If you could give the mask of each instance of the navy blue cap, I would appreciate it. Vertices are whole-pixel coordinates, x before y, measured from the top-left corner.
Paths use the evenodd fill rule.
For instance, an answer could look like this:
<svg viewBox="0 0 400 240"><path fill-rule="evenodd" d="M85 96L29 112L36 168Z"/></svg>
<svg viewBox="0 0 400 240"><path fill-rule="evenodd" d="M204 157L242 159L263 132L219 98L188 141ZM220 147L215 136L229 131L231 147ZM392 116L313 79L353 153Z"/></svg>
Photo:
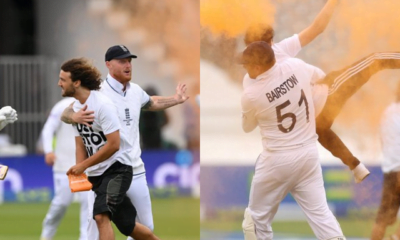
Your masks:
<svg viewBox="0 0 400 240"><path fill-rule="evenodd" d="M137 58L137 56L130 53L130 51L123 45L116 45L111 47L107 50L107 51L105 55L105 61L110 61L113 59L133 58Z"/></svg>

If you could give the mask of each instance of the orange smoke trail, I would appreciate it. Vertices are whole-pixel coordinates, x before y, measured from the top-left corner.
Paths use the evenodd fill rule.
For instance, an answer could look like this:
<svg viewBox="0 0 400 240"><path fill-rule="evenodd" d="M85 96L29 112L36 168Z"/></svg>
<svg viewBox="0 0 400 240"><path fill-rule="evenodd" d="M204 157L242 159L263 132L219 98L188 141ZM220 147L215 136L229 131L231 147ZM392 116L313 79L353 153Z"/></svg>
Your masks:
<svg viewBox="0 0 400 240"><path fill-rule="evenodd" d="M201 0L200 5L200 22L203 27L207 27L215 34L225 34L230 37L235 37L244 33L249 26L255 23L264 23L272 25L274 22L275 6L268 1L262 0L245 0L247 1L239 0Z"/></svg>
<svg viewBox="0 0 400 240"><path fill-rule="evenodd" d="M348 33L347 39L343 43L348 45L349 50L348 55L353 56L368 53L372 50L377 51L400 50L400 14L397 12L400 7L400 1L396 0L377 1L367 0L362 1L341 1L340 8L338 11L338 15L334 24L336 25L337 30L344 31Z"/></svg>

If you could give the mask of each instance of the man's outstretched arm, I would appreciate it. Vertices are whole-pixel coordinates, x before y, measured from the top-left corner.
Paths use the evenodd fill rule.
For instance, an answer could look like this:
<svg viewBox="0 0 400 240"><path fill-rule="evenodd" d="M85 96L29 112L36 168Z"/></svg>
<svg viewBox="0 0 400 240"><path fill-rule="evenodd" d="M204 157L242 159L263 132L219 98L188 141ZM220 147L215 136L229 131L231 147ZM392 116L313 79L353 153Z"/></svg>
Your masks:
<svg viewBox="0 0 400 240"><path fill-rule="evenodd" d="M338 3L338 0L328 0L324 7L322 9L314 20L312 24L298 34L301 46L303 47L310 43L311 42L320 34L325 30L329 22Z"/></svg>
<svg viewBox="0 0 400 240"><path fill-rule="evenodd" d="M151 96L149 100L142 108L143 110L154 111L163 110L176 105L179 104L183 103L189 98L186 94L186 85L184 84L179 83L176 89L176 91L175 95L169 97L155 96Z"/></svg>

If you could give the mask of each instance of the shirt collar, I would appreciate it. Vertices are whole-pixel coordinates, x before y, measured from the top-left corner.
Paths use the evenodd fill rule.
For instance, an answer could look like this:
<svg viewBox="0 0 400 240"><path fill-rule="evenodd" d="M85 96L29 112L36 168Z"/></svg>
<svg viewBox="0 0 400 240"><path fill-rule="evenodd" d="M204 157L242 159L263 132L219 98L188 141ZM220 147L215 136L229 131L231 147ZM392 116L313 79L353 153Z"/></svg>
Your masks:
<svg viewBox="0 0 400 240"><path fill-rule="evenodd" d="M275 63L273 67L264 72L258 76L256 78L257 81L263 79L267 78L273 75L275 71L276 68L277 70L277 65L279 64Z"/></svg>
<svg viewBox="0 0 400 240"><path fill-rule="evenodd" d="M125 91L123 91L124 85L115 79L108 73L106 80L109 85L114 91L123 96L125 96L125 92L130 89L130 82L127 83Z"/></svg>

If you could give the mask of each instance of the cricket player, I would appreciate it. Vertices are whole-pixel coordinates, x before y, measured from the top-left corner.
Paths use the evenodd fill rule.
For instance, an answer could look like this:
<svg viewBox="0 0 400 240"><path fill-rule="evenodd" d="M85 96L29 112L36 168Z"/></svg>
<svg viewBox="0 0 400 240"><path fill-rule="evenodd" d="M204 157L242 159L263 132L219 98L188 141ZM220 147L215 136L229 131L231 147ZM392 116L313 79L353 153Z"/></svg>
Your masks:
<svg viewBox="0 0 400 240"><path fill-rule="evenodd" d="M9 106L5 106L0 109L0 130L2 130L7 124L12 123L13 123L18 120L18 116L16 110Z"/></svg>
<svg viewBox="0 0 400 240"><path fill-rule="evenodd" d="M322 79L314 84L313 89L313 100L315 105L317 118L316 121L317 133L319 137L319 142L336 157L342 160L343 163L349 167L353 174L356 183L359 183L369 175L369 171L350 151L336 134L331 129L332 124L348 99L352 96L377 72L386 69L396 69L400 68L400 53L396 52L383 52L381 53L374 53L341 70L331 72ZM255 41L265 41L271 45L276 55L277 62L296 56L303 46L302 41L302 34L296 34L291 37L287 38L276 44L273 43L273 29L269 26L260 24L254 26L247 31L245 38L245 43L248 44ZM256 81L245 74L243 81L243 87L245 88Z"/></svg>
<svg viewBox="0 0 400 240"><path fill-rule="evenodd" d="M88 196L88 192L82 192L72 193L69 186L69 182L66 173L75 163L75 140L74 129L71 125L63 123L60 118L62 113L67 106L74 102L74 98L66 97L54 105L51 111L42 131L42 136L43 148L45 155L45 161L47 165L52 166L53 170L53 175L55 194L42 225L41 240L52 240L60 223L66 212L68 207L72 202L76 194L80 202L80 235L79 240L87 240L87 234ZM53 149L53 138L56 137L56 143Z"/></svg>
<svg viewBox="0 0 400 240"><path fill-rule="evenodd" d="M2 130L7 124L12 123L13 123L18 120L17 112L12 107L8 106L4 107L3 106L0 110L0 130ZM8 170L8 166L2 165L0 163L0 180L4 180L7 174Z"/></svg>
<svg viewBox="0 0 400 240"><path fill-rule="evenodd" d="M104 94L98 91L101 83L100 72L84 58L67 60L61 67L60 76L58 84L62 89L62 95L77 98L72 107L76 112L84 108L94 112L94 120L90 127L80 124L75 124L76 158L76 164L67 171L67 175L71 174L78 175L86 171L89 180L92 184L95 195L93 210L93 216L98 227L100 240L114 240L115 238L111 222L112 220L121 233L137 240L155 240L160 239L154 235L150 229L135 221L137 211L126 194L131 184L133 175L132 162L129 156L133 150L125 134L121 132L120 115L114 103Z"/></svg>
<svg viewBox="0 0 400 240"><path fill-rule="evenodd" d="M383 182L381 202L371 234L371 240L382 240L384 236L387 227L395 223L397 219L397 215L400 205L400 158L399 154L400 148L400 83L397 88L395 102L388 106L383 115L380 126L380 131L383 156L382 168L383 176ZM393 240L400 239L400 226L396 232L389 238Z"/></svg>
<svg viewBox="0 0 400 240"><path fill-rule="evenodd" d="M334 82L334 78L339 76L330 74L325 84L316 84L313 89L313 99L316 110L316 116L318 116L327 101L329 104L324 112L317 120L317 133L319 137L319 142L336 157L349 167L353 174L357 183L359 183L369 175L368 169L355 157L352 154L336 134L330 128L334 120L340 111L341 107L335 108L331 105L337 106L338 104L329 99L338 99L337 95L346 100L342 101L342 106L351 95L343 96L343 88L333 97L328 99L328 87ZM291 37L287 38L276 44L273 42L274 32L273 28L264 24L256 24L250 27L246 32L244 40L246 45L256 41L265 41L271 45L274 51L277 63L288 58L295 57L300 51L304 47L314 40L320 34L325 30L331 18L334 11L338 4L338 0L328 0L323 8L314 20L312 24L303 30L299 34L295 34ZM255 81L246 74L243 80L244 89ZM345 81L353 76L350 74L345 76ZM354 79L358 78L359 73L355 75ZM335 112L330 115L329 111ZM363 64L360 60L360 65Z"/></svg>
<svg viewBox="0 0 400 240"><path fill-rule="evenodd" d="M257 80L245 89L242 96L242 127L245 132L250 132L258 126L261 130L263 150L256 163L254 175L251 186L249 205L247 211L254 222L256 239L261 240L268 240L273 238L271 223L278 209L280 203L287 194L291 193L306 215L309 224L318 239L327 240L340 240L345 239L339 224L333 214L328 207L316 142L318 138L315 129L315 111L312 99L312 83L318 80L323 75L323 71L298 59L290 58L280 63L276 63L273 50L269 44L261 40L250 44L243 52L240 60L250 77ZM279 96L275 96L277 87L281 89Z"/></svg>
<svg viewBox="0 0 400 240"><path fill-rule="evenodd" d="M178 84L175 95L170 97L154 96L150 96L138 85L131 82L132 59L138 57L130 53L126 46L120 45L116 45L109 48L105 55L106 65L109 71L106 79L101 86L100 91L111 97L111 99L117 107L120 118L121 127L120 132L123 135L128 137L129 144L133 149L129 156L132 162L133 168L133 174L132 183L127 193L128 196L137 210L137 221L153 230L154 226L151 205L150 195L147 183L144 164L141 158L140 140L139 133L139 118L141 109L152 111L162 110L185 102L189 97L185 95L186 89L186 84ZM70 123L80 123L88 126L93 119L93 112L85 109L75 112L70 107L64 111L63 120ZM98 239L98 231L95 223L90 219L88 234L89 239ZM89 195L89 205L94 196Z"/></svg>
<svg viewBox="0 0 400 240"><path fill-rule="evenodd" d="M339 71L332 72L327 75L321 74L322 79L313 83L313 100L315 107L316 125L319 143L337 157L352 170L356 183L362 182L370 173L366 167L355 157L336 134L331 129L334 120L348 99L353 95L370 79L372 75L381 70L388 69L395 69L400 68L400 53L394 52L388 52L384 53L374 53ZM289 58L295 57L301 49L303 45L301 39L302 34L296 34L275 44L272 41L274 32L270 26L261 25L256 25L247 31L245 38L246 45L256 41L264 41L270 44L276 55L276 61L281 62ZM246 240L251 239L255 239L254 230L254 224L246 208L242 225ZM246 88L257 81L251 78L247 73L243 80L243 87Z"/></svg>

